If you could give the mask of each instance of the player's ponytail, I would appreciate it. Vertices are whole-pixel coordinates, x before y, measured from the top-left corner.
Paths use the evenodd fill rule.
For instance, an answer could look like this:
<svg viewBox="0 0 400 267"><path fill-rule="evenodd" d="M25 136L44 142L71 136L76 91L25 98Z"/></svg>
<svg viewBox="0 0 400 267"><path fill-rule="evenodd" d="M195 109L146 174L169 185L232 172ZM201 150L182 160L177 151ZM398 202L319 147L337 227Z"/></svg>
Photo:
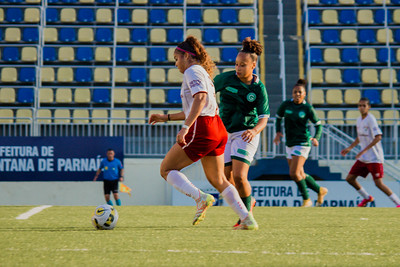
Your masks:
<svg viewBox="0 0 400 267"><path fill-rule="evenodd" d="M262 54L263 50L263 46L258 41L254 40L253 41L250 37L246 37L242 42L242 50L241 48L240 52L251 54L250 55L254 61L256 61L258 56L259 56Z"/></svg>

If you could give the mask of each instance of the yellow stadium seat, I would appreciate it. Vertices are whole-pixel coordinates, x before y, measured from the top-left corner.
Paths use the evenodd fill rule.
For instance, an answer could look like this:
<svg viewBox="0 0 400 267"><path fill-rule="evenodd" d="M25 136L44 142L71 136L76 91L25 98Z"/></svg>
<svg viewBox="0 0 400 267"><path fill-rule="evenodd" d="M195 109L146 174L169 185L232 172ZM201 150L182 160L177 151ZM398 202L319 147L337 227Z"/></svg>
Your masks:
<svg viewBox="0 0 400 267"><path fill-rule="evenodd" d="M393 11L393 16L392 14L393 18L393 22L397 24L400 24L400 9L397 9Z"/></svg>
<svg viewBox="0 0 400 267"><path fill-rule="evenodd" d="M121 104L129 102L128 101L128 93L127 89L123 88L115 88L112 90L113 94L113 102Z"/></svg>
<svg viewBox="0 0 400 267"><path fill-rule="evenodd" d="M187 29L186 34L186 36L192 36L196 37L199 41L202 41L202 33L200 29Z"/></svg>
<svg viewBox="0 0 400 267"><path fill-rule="evenodd" d="M365 83L373 84L378 83L378 73L376 69L366 69L362 70L362 82Z"/></svg>
<svg viewBox="0 0 400 267"><path fill-rule="evenodd" d="M254 0L239 0L238 2L241 4L253 4L254 2ZM318 0L309 0L310 2L313 1L320 1Z"/></svg>
<svg viewBox="0 0 400 267"><path fill-rule="evenodd" d="M320 30L316 29L309 29L305 34L305 40L308 40L310 44L318 44L322 42L321 35L321 34Z"/></svg>
<svg viewBox="0 0 400 267"><path fill-rule="evenodd" d="M61 8L60 18L61 22L65 22L66 23L71 22L75 22L76 20L76 12L75 8L63 8L62 10Z"/></svg>
<svg viewBox="0 0 400 267"><path fill-rule="evenodd" d="M341 104L343 103L342 92L340 89L328 89L326 93L326 102L329 104Z"/></svg>
<svg viewBox="0 0 400 267"><path fill-rule="evenodd" d="M228 28L230 29L223 29L221 35L221 39L223 43L237 43L238 41L238 37L237 30L233 28Z"/></svg>
<svg viewBox="0 0 400 267"><path fill-rule="evenodd" d="M166 33L165 29L160 29L155 28L157 29L151 29L150 34L150 39L151 43L165 43L166 41Z"/></svg>
<svg viewBox="0 0 400 267"><path fill-rule="evenodd" d="M164 83L165 81L165 70L161 68L154 68L150 69L150 73L149 75L151 84L152 83Z"/></svg>
<svg viewBox="0 0 400 267"><path fill-rule="evenodd" d="M0 103L14 103L16 100L16 96L14 88L1 88L0 91Z"/></svg>
<svg viewBox="0 0 400 267"><path fill-rule="evenodd" d="M313 105L320 104L325 104L324 93L324 91L320 89L312 89L310 94L309 95L309 100Z"/></svg>
<svg viewBox="0 0 400 267"><path fill-rule="evenodd" d="M220 51L218 47L210 47L206 48L207 51L212 60L216 63L220 62Z"/></svg>
<svg viewBox="0 0 400 267"><path fill-rule="evenodd" d="M141 62L139 63L147 62L147 49L144 47L133 47L131 50L131 61L134 62Z"/></svg>
<svg viewBox="0 0 400 267"><path fill-rule="evenodd" d="M317 109L315 110L318 118L320 119L321 123L321 124L325 124L325 112L323 110Z"/></svg>
<svg viewBox="0 0 400 267"><path fill-rule="evenodd" d="M164 104L165 102L165 91L162 89L150 89L149 94L149 103L152 104Z"/></svg>
<svg viewBox="0 0 400 267"><path fill-rule="evenodd" d="M39 109L37 113L37 122L43 124L47 124L52 122L52 119L51 110L47 109Z"/></svg>
<svg viewBox="0 0 400 267"><path fill-rule="evenodd" d="M382 89L381 99L383 104L393 104L391 103L398 104L399 102L398 94L397 90L393 89L384 89L383 91Z"/></svg>
<svg viewBox="0 0 400 267"><path fill-rule="evenodd" d="M11 68L7 67L1 69L1 81L4 82L16 82L17 80L17 69L12 67Z"/></svg>
<svg viewBox="0 0 400 267"><path fill-rule="evenodd" d="M37 49L34 47L23 47L21 51L21 61L26 62L33 62L37 61Z"/></svg>
<svg viewBox="0 0 400 267"><path fill-rule="evenodd" d="M117 43L125 43L130 42L130 33L129 29L125 28L117 28L116 31L116 39Z"/></svg>
<svg viewBox="0 0 400 267"><path fill-rule="evenodd" d="M114 71L114 79L116 83L124 83L128 82L128 72L127 68L115 68Z"/></svg>
<svg viewBox="0 0 400 267"><path fill-rule="evenodd" d="M58 51L58 60L60 61L67 62L74 61L75 57L75 52L73 47L66 46L64 47L60 47Z"/></svg>
<svg viewBox="0 0 400 267"><path fill-rule="evenodd" d="M382 83L386 83L388 84L392 82L393 83L397 83L397 77L395 69L381 69L380 72L380 82Z"/></svg>
<svg viewBox="0 0 400 267"><path fill-rule="evenodd" d="M361 62L366 63L376 63L377 61L376 51L375 48L362 48L360 54L360 58Z"/></svg>
<svg viewBox="0 0 400 267"><path fill-rule="evenodd" d="M361 98L361 91L358 89L346 89L344 93L344 102L347 104L356 104L358 103L360 98Z"/></svg>
<svg viewBox="0 0 400 267"><path fill-rule="evenodd" d="M147 24L148 22L148 13L146 9L134 9L132 12L132 23L135 24Z"/></svg>
<svg viewBox="0 0 400 267"><path fill-rule="evenodd" d="M39 3L42 1L40 0L25 0L26 3Z"/></svg>
<svg viewBox="0 0 400 267"><path fill-rule="evenodd" d="M108 110L106 109L93 109L92 112L92 123L97 124L107 124L108 122Z"/></svg>
<svg viewBox="0 0 400 267"><path fill-rule="evenodd" d="M52 88L40 88L39 91L39 102L42 103L53 103L54 101L54 93Z"/></svg>
<svg viewBox="0 0 400 267"><path fill-rule="evenodd" d="M10 28L6 28L5 33L5 41L8 42L17 42L21 41L21 30L18 28L8 27Z"/></svg>
<svg viewBox="0 0 400 267"><path fill-rule="evenodd" d="M40 21L40 12L38 8L26 8L24 11L24 22L31 23L36 23Z"/></svg>
<svg viewBox="0 0 400 267"><path fill-rule="evenodd" d="M41 81L44 82L54 82L55 80L55 72L53 68L49 67L42 67L41 70Z"/></svg>
<svg viewBox="0 0 400 267"><path fill-rule="evenodd" d="M130 103L135 104L145 104L147 101L146 90L144 89L132 89L130 93Z"/></svg>
<svg viewBox="0 0 400 267"><path fill-rule="evenodd" d="M358 42L357 35L357 34L356 30L352 29L345 29L341 31L340 35L340 39L342 43L347 44L354 44Z"/></svg>
<svg viewBox="0 0 400 267"><path fill-rule="evenodd" d="M327 123L330 124L336 125L340 125L344 124L343 117L343 112L340 110L329 110L327 113Z"/></svg>
<svg viewBox="0 0 400 267"><path fill-rule="evenodd" d="M328 48L324 49L324 61L327 63L340 63L341 61L340 57L340 53L339 49L335 48Z"/></svg>
<svg viewBox="0 0 400 267"><path fill-rule="evenodd" d="M148 0L132 0L132 3L140 5L146 5L148 2Z"/></svg>
<svg viewBox="0 0 400 267"><path fill-rule="evenodd" d="M44 41L47 42L57 42L58 40L58 32L56 28L44 28Z"/></svg>
<svg viewBox="0 0 400 267"><path fill-rule="evenodd" d="M108 47L96 47L95 52L95 61L102 62L106 62L111 60L111 49Z"/></svg>
<svg viewBox="0 0 400 267"><path fill-rule="evenodd" d="M130 110L129 115L129 123L142 124L146 123L146 114L145 110Z"/></svg>
<svg viewBox="0 0 400 267"><path fill-rule="evenodd" d="M94 81L96 82L100 82L104 83L106 82L110 82L110 70L107 68L95 68L94 75Z"/></svg>
<svg viewBox="0 0 400 267"><path fill-rule="evenodd" d="M339 3L342 5L354 5L355 3L355 1L353 0L339 0Z"/></svg>
<svg viewBox="0 0 400 267"><path fill-rule="evenodd" d="M127 122L126 117L126 111L124 110L118 109L114 109L110 111L112 112L111 113L112 123L117 124L125 124Z"/></svg>
<svg viewBox="0 0 400 267"><path fill-rule="evenodd" d="M98 8L96 12L96 22L99 23L108 23L112 22L112 14L111 9L103 8Z"/></svg>
<svg viewBox="0 0 400 267"><path fill-rule="evenodd" d="M74 78L73 69L69 67L59 67L57 71L57 81L60 82L73 82L74 80Z"/></svg>
<svg viewBox="0 0 400 267"><path fill-rule="evenodd" d="M357 122L357 118L360 117L360 113L359 110L349 110L347 111L346 112L346 124L355 125Z"/></svg>
<svg viewBox="0 0 400 267"><path fill-rule="evenodd" d="M323 10L322 13L322 22L325 24L338 24L338 14L336 10L329 9L327 10Z"/></svg>
<svg viewBox="0 0 400 267"><path fill-rule="evenodd" d="M168 48L168 61L171 62L175 62L174 55L175 47L171 47L173 48Z"/></svg>
<svg viewBox="0 0 400 267"><path fill-rule="evenodd" d="M12 109L0 109L0 123L3 124L13 123L14 121L14 114Z"/></svg>
<svg viewBox="0 0 400 267"><path fill-rule="evenodd" d="M385 2L387 4L391 4L391 0L374 0L374 3L377 4L381 5Z"/></svg>
<svg viewBox="0 0 400 267"><path fill-rule="evenodd" d="M78 41L81 42L93 42L94 40L94 33L92 28L80 28L78 31Z"/></svg>
<svg viewBox="0 0 400 267"><path fill-rule="evenodd" d="M182 24L183 22L183 13L182 9L169 9L167 15L169 25L170 24Z"/></svg>
<svg viewBox="0 0 400 267"><path fill-rule="evenodd" d="M383 124L388 125L395 124L399 124L399 114L398 110L394 110L393 109L389 110L384 110L383 115Z"/></svg>
<svg viewBox="0 0 400 267"><path fill-rule="evenodd" d="M58 88L56 91L56 103L71 103L72 101L72 90L69 88Z"/></svg>
<svg viewBox="0 0 400 267"><path fill-rule="evenodd" d="M359 24L373 24L374 22L373 14L372 10L368 9L362 9L357 12L357 20Z"/></svg>
<svg viewBox="0 0 400 267"><path fill-rule="evenodd" d="M149 119L152 114L165 114L163 110L156 109L152 109L148 111L148 113L147 118ZM162 124L165 122L157 122L157 124Z"/></svg>
<svg viewBox="0 0 400 267"><path fill-rule="evenodd" d="M69 123L71 122L70 117L71 117L70 112L70 110L66 109L55 109L54 114L54 123Z"/></svg>
<svg viewBox="0 0 400 267"><path fill-rule="evenodd" d="M205 9L203 13L203 23L206 24L218 24L219 22L219 13L217 9L213 9L209 8L210 9Z"/></svg>
<svg viewBox="0 0 400 267"><path fill-rule="evenodd" d="M84 3L85 4L89 3L93 3L96 1L94 0L79 0L80 3Z"/></svg>
<svg viewBox="0 0 400 267"><path fill-rule="evenodd" d="M0 22L3 22L5 17L4 15L4 11L3 8L0 8Z"/></svg>
<svg viewBox="0 0 400 267"><path fill-rule="evenodd" d="M388 38L388 42L390 43L392 43L394 42L393 37L393 33L391 29L378 29L377 32L377 41L380 43L386 43Z"/></svg>
<svg viewBox="0 0 400 267"><path fill-rule="evenodd" d="M176 68L171 68L169 69L168 70L167 79L169 83L177 83L181 84L183 81L183 74Z"/></svg>
<svg viewBox="0 0 400 267"><path fill-rule="evenodd" d="M316 84L325 82L324 81L323 77L323 73L322 69L320 69L312 68L308 78L313 84L318 83Z"/></svg>
<svg viewBox="0 0 400 267"><path fill-rule="evenodd" d="M73 123L84 124L88 124L89 122L89 111L86 109L77 109L73 110Z"/></svg>
<svg viewBox="0 0 400 267"><path fill-rule="evenodd" d="M77 88L76 90L75 88L74 98L74 102L77 103L90 103L91 99L91 96L90 89L86 88Z"/></svg>
<svg viewBox="0 0 400 267"><path fill-rule="evenodd" d="M240 23L243 24L253 24L255 22L254 19L255 18L254 11L253 9L242 9L240 10L239 11L238 18Z"/></svg>
<svg viewBox="0 0 400 267"><path fill-rule="evenodd" d="M319 0L304 0L302 1L307 2L308 5L319 5Z"/></svg>
<svg viewBox="0 0 400 267"><path fill-rule="evenodd" d="M334 84L338 83L342 83L341 72L339 69L327 69L325 72L325 81L328 83Z"/></svg>
<svg viewBox="0 0 400 267"><path fill-rule="evenodd" d="M32 110L30 109L18 109L16 112L16 118L15 122L18 123L31 123L32 121Z"/></svg>

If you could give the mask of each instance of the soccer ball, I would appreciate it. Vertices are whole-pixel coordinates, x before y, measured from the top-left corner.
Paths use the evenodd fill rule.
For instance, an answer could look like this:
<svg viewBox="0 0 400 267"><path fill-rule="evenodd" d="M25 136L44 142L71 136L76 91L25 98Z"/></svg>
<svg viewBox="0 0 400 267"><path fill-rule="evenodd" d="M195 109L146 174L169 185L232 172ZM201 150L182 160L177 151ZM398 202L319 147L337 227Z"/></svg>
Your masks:
<svg viewBox="0 0 400 267"><path fill-rule="evenodd" d="M96 229L101 230L111 230L115 227L118 220L118 213L116 209L109 205L105 204L97 207L96 208L92 217L92 223Z"/></svg>

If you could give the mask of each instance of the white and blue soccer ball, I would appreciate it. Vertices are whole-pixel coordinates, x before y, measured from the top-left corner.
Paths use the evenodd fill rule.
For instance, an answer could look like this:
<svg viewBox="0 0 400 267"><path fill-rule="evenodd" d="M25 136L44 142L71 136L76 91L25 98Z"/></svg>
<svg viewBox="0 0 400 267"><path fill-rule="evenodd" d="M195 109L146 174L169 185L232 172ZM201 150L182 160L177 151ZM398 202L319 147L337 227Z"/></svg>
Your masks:
<svg viewBox="0 0 400 267"><path fill-rule="evenodd" d="M118 219L118 214L117 210L113 207L109 205L105 204L104 204L97 207L96 208L92 217L92 223L96 229L101 230L111 230L116 226Z"/></svg>

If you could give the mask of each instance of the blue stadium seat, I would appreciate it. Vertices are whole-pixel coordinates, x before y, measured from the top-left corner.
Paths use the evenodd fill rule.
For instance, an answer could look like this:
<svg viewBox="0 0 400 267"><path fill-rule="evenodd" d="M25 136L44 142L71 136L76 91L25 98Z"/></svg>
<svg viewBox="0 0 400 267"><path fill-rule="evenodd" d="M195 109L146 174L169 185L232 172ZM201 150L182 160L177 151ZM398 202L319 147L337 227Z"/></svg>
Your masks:
<svg viewBox="0 0 400 267"><path fill-rule="evenodd" d="M161 9L151 9L150 11L149 18L149 22L157 24L164 23L166 22L166 14L165 10Z"/></svg>
<svg viewBox="0 0 400 267"><path fill-rule="evenodd" d="M20 59L20 53L18 48L16 47L4 47L2 53L2 60L4 61L8 61L12 62L15 61L19 61Z"/></svg>
<svg viewBox="0 0 400 267"><path fill-rule="evenodd" d="M181 96L180 95L180 91L182 90L176 89L169 89L167 93L167 102L171 104L181 104L182 102Z"/></svg>
<svg viewBox="0 0 400 267"><path fill-rule="evenodd" d="M97 30L96 28L95 39L98 42L111 42L113 40L112 35L112 29L108 28L98 28Z"/></svg>
<svg viewBox="0 0 400 267"><path fill-rule="evenodd" d="M127 23L131 22L131 10L129 9L118 9L117 18L118 23Z"/></svg>
<svg viewBox="0 0 400 267"><path fill-rule="evenodd" d="M250 37L251 39L255 39L255 30L253 29L241 29L239 32L239 40L240 42L244 40L246 37Z"/></svg>
<svg viewBox="0 0 400 267"><path fill-rule="evenodd" d="M166 1L170 4L182 4L183 2L183 0L168 0Z"/></svg>
<svg viewBox="0 0 400 267"><path fill-rule="evenodd" d="M93 61L94 55L93 48L89 47L78 47L77 50L76 55L76 59L79 61L85 61L85 62L89 61Z"/></svg>
<svg viewBox="0 0 400 267"><path fill-rule="evenodd" d="M80 8L82 9L78 9L77 16L77 20L80 22L89 23L94 21L95 19L95 14L94 9L86 8Z"/></svg>
<svg viewBox="0 0 400 267"><path fill-rule="evenodd" d="M355 48L343 48L341 52L341 61L344 63L357 63L360 61L359 58L359 54L357 49Z"/></svg>
<svg viewBox="0 0 400 267"><path fill-rule="evenodd" d="M39 35L38 28L33 28L29 27L27 28L23 28L22 40L26 42L31 42L35 43L38 42L39 38Z"/></svg>
<svg viewBox="0 0 400 267"><path fill-rule="evenodd" d="M154 48L150 48L150 61L153 62L165 62L166 60L166 52L164 48L156 48L152 47Z"/></svg>
<svg viewBox="0 0 400 267"><path fill-rule="evenodd" d="M220 21L221 23L225 23L229 24L236 23L238 22L237 13L235 9L222 9L220 12Z"/></svg>
<svg viewBox="0 0 400 267"><path fill-rule="evenodd" d="M374 30L370 29L360 29L358 33L358 39L359 43L375 43L376 41L376 35Z"/></svg>
<svg viewBox="0 0 400 267"><path fill-rule="evenodd" d="M183 41L183 30L181 29L169 29L167 33L167 41L170 42L175 43L179 43Z"/></svg>
<svg viewBox="0 0 400 267"><path fill-rule="evenodd" d="M48 0L48 2L47 0L48 4L56 4L60 1L58 0Z"/></svg>
<svg viewBox="0 0 400 267"><path fill-rule="evenodd" d="M237 0L221 0L221 4L236 4L237 2Z"/></svg>
<svg viewBox="0 0 400 267"><path fill-rule="evenodd" d="M219 0L202 0L202 2L203 4L214 5L219 3Z"/></svg>
<svg viewBox="0 0 400 267"><path fill-rule="evenodd" d="M47 8L46 11L46 22L48 23L52 23L59 22L60 18L58 9L52 8Z"/></svg>
<svg viewBox="0 0 400 267"><path fill-rule="evenodd" d="M361 72L357 69L344 69L343 74L343 82L346 83L353 84L357 84L361 82L360 73Z"/></svg>
<svg viewBox="0 0 400 267"><path fill-rule="evenodd" d="M310 59L311 63L319 63L323 62L322 50L319 48L311 48L310 51Z"/></svg>
<svg viewBox="0 0 400 267"><path fill-rule="evenodd" d="M33 88L19 88L17 92L17 102L22 103L33 103L34 101L34 92Z"/></svg>
<svg viewBox="0 0 400 267"><path fill-rule="evenodd" d="M395 30L394 35L394 41L398 43L400 43L400 29L396 29L398 30Z"/></svg>
<svg viewBox="0 0 400 267"><path fill-rule="evenodd" d="M205 29L204 32L204 42L209 43L216 43L221 42L220 33L221 32L217 29Z"/></svg>
<svg viewBox="0 0 400 267"><path fill-rule="evenodd" d="M91 68L77 68L75 72L75 81L78 82L92 82L93 80L93 72Z"/></svg>
<svg viewBox="0 0 400 267"><path fill-rule="evenodd" d="M3 37L4 39L3 34L3 28L0 28L0 41L3 41Z"/></svg>
<svg viewBox="0 0 400 267"><path fill-rule="evenodd" d="M8 2L13 3L22 3L26 1L24 0L7 0L9 1ZM3 2L7 2L8 1L3 0L1 1Z"/></svg>
<svg viewBox="0 0 400 267"><path fill-rule="evenodd" d="M320 24L321 22L321 16L319 10L308 10L308 21L309 25Z"/></svg>
<svg viewBox="0 0 400 267"><path fill-rule="evenodd" d="M5 20L9 22L13 22L14 23L23 21L23 9L21 8L9 8L6 10L5 19Z"/></svg>
<svg viewBox="0 0 400 267"><path fill-rule="evenodd" d="M119 0L119 2L118 0L119 4L128 4L132 2L129 0Z"/></svg>
<svg viewBox="0 0 400 267"><path fill-rule="evenodd" d="M369 99L371 105L372 104L381 104L380 93L380 91L375 89L367 89L362 91L362 97L365 97Z"/></svg>
<svg viewBox="0 0 400 267"><path fill-rule="evenodd" d="M379 62L383 63L387 63L388 61L388 51L390 51L386 48L382 48L378 50L377 58ZM392 47L390 50L391 56L390 54L390 58L391 62L396 62L396 53Z"/></svg>
<svg viewBox="0 0 400 267"><path fill-rule="evenodd" d="M335 29L327 29L329 30L324 30L322 35L322 39L324 43L335 44L340 42L339 35L339 31Z"/></svg>
<svg viewBox="0 0 400 267"><path fill-rule="evenodd" d="M20 68L19 75L19 81L22 82L35 82L36 78L36 75L35 68L23 67L24 68Z"/></svg>
<svg viewBox="0 0 400 267"><path fill-rule="evenodd" d="M68 4L72 3L76 3L79 1L77 0L61 0L62 3Z"/></svg>
<svg viewBox="0 0 400 267"><path fill-rule="evenodd" d="M100 89L93 89L93 92L92 101L96 103L106 103L110 102L110 90L108 89L102 89L98 88Z"/></svg>
<svg viewBox="0 0 400 267"><path fill-rule="evenodd" d="M116 50L116 61L119 62L124 62L129 61L129 48L123 47L117 47Z"/></svg>
<svg viewBox="0 0 400 267"><path fill-rule="evenodd" d="M60 28L59 31L59 41L64 42L75 42L76 40L76 29L74 28Z"/></svg>
<svg viewBox="0 0 400 267"><path fill-rule="evenodd" d="M339 13L339 23L344 24L354 24L357 22L357 18L356 11L354 10L341 10Z"/></svg>
<svg viewBox="0 0 400 267"><path fill-rule="evenodd" d="M114 2L114 0L96 0L97 4L98 3L110 4Z"/></svg>
<svg viewBox="0 0 400 267"><path fill-rule="evenodd" d="M46 62L52 62L57 60L56 48L52 47L43 47L43 60Z"/></svg>
<svg viewBox="0 0 400 267"><path fill-rule="evenodd" d="M224 62L235 62L238 51L237 48L223 48L222 51L221 60Z"/></svg>
<svg viewBox="0 0 400 267"><path fill-rule="evenodd" d="M400 4L400 0L391 0L391 4L395 5L399 5Z"/></svg>
<svg viewBox="0 0 400 267"><path fill-rule="evenodd" d="M374 0L355 0L356 3L360 5L368 5L373 4Z"/></svg>
<svg viewBox="0 0 400 267"><path fill-rule="evenodd" d="M383 9L377 9L379 10L375 10L374 17L374 19L375 23L382 24L386 23L385 22L385 10ZM387 11L387 20L386 18L387 24L390 24L392 21L392 13L390 9L386 9Z"/></svg>
<svg viewBox="0 0 400 267"><path fill-rule="evenodd" d="M142 68L132 68L130 71L130 81L136 83L142 83L146 82L147 78L147 76L146 69Z"/></svg>
<svg viewBox="0 0 400 267"><path fill-rule="evenodd" d="M149 40L148 39L147 29L141 28L134 28L131 33L131 41L137 43L145 43Z"/></svg>
<svg viewBox="0 0 400 267"><path fill-rule="evenodd" d="M152 4L165 4L166 2L166 0L149 0L149 3Z"/></svg>
<svg viewBox="0 0 400 267"><path fill-rule="evenodd" d="M338 0L320 0L320 2L319 0L320 4L327 5L333 5L338 4Z"/></svg>
<svg viewBox="0 0 400 267"><path fill-rule="evenodd" d="M189 24L197 24L202 22L202 18L201 11L200 9L188 9L186 15L186 22Z"/></svg>

